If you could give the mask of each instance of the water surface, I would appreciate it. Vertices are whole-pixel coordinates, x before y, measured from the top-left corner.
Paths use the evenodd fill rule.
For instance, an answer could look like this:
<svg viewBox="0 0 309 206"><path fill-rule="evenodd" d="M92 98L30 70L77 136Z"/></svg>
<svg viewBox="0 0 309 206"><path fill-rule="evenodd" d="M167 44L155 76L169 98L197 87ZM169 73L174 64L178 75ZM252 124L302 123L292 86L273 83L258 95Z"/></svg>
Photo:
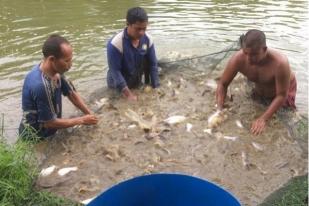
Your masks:
<svg viewBox="0 0 309 206"><path fill-rule="evenodd" d="M50 1L43 0L37 1L32 0L26 1L16 0L12 1L0 0L0 112L5 114L5 127L7 135L14 138L19 122L21 113L21 89L24 77L34 64L38 63L42 59L41 46L47 36L53 33L58 33L65 36L72 44L74 48L74 62L71 71L67 74L75 83L83 95L93 92L89 82L96 80L103 86L106 84L104 79L106 72L106 57L105 52L107 40L125 26L125 13L128 8L139 5L143 7L148 11L150 19L148 31L154 38L159 59L164 56L167 51L174 51L202 55L221 50L235 41L243 33L252 28L256 28L265 31L268 41L268 45L278 49L288 56L291 66L297 77L298 83L297 106L302 113L307 113L308 101L308 75L307 71L308 63L308 2L304 0L293 1L279 0L281 1L257 0L243 1L237 0L232 2L220 0L204 1L168 0L126 1L114 0L98 1L100 0Z"/></svg>

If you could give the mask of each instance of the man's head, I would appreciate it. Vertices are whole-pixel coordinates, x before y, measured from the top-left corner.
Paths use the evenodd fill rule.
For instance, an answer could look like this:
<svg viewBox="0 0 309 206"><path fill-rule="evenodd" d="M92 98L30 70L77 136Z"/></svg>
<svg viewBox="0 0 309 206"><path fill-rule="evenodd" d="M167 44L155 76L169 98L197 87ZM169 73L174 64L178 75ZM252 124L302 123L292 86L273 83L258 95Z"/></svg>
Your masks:
<svg viewBox="0 0 309 206"><path fill-rule="evenodd" d="M143 8L137 7L136 7L129 9L127 12L126 21L127 19L127 23L128 29L127 27L128 34L132 39L137 40L141 38L145 33L148 23L148 17L146 12Z"/></svg>
<svg viewBox="0 0 309 206"><path fill-rule="evenodd" d="M70 69L72 62L73 51L71 46L69 42L65 38L60 36L61 35L53 34L45 41L42 48L42 52L45 60L46 60L50 63L53 70L58 73L62 74Z"/></svg>
<svg viewBox="0 0 309 206"><path fill-rule="evenodd" d="M266 39L265 35L262 31L254 29L251 29L245 34L242 45L244 54L247 55L248 59L251 64L257 64L263 60L265 58L267 49L266 43Z"/></svg>

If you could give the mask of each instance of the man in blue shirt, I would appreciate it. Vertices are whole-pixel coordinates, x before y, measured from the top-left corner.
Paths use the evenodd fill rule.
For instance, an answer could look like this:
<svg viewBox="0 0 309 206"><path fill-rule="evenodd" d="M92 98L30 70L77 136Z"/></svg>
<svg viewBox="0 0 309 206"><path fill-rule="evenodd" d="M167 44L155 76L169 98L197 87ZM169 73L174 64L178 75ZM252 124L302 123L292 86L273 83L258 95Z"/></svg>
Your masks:
<svg viewBox="0 0 309 206"><path fill-rule="evenodd" d="M20 126L19 131L21 138L27 138L31 137L34 131L39 137L47 137L56 133L57 129L71 127L77 125L87 125L96 124L98 120L90 111L71 83L67 80L63 74L71 68L73 51L69 42L64 38L58 35L51 35L44 43L42 50L44 57L43 61L32 69L25 79L22 92L22 101L23 117ZM85 115L80 117L65 119L61 119L62 107L62 103L61 96L62 94L68 97L71 102L82 111Z"/></svg>
<svg viewBox="0 0 309 206"><path fill-rule="evenodd" d="M150 83L153 88L159 87L159 82L157 61L153 41L150 35L145 32L148 24L148 17L144 9L137 7L128 10L126 19L127 21L127 26L124 30L113 37L107 44L107 56L109 69L107 73L107 81L108 87L116 89L124 95L129 100L137 100L137 96L132 93L130 89L139 87L142 82L142 77L144 73L145 85Z"/></svg>

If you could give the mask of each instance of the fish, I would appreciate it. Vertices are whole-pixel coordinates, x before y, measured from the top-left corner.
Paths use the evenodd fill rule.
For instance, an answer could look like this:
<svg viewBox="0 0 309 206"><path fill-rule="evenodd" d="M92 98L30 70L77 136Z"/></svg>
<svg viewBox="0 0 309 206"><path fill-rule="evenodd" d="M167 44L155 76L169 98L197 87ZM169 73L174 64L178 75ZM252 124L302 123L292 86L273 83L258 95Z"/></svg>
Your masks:
<svg viewBox="0 0 309 206"><path fill-rule="evenodd" d="M236 136L223 136L224 140L225 139L234 141L238 139L238 137Z"/></svg>
<svg viewBox="0 0 309 206"><path fill-rule="evenodd" d="M145 132L146 130L146 132L151 130L152 128L152 123L147 121L140 117L137 113L130 109L129 108L125 114L126 116L133 121L138 123L139 127L142 128Z"/></svg>
<svg viewBox="0 0 309 206"><path fill-rule="evenodd" d="M236 120L235 122L238 127L240 128L244 128L244 127L241 122L240 120Z"/></svg>
<svg viewBox="0 0 309 206"><path fill-rule="evenodd" d="M162 140L158 139L156 139L154 143L154 147L155 146L158 148L163 148L164 144L164 142Z"/></svg>
<svg viewBox="0 0 309 206"><path fill-rule="evenodd" d="M95 101L95 103L97 107L96 111L97 110L98 110L102 108L103 106L107 104L109 99L107 98L102 98L98 101Z"/></svg>
<svg viewBox="0 0 309 206"><path fill-rule="evenodd" d="M171 125L174 124L175 124L185 121L186 117L181 115L174 115L176 116L171 116L163 121Z"/></svg>
<svg viewBox="0 0 309 206"><path fill-rule="evenodd" d="M72 171L76 171L79 169L76 167L66 167L68 168L63 168L59 170L58 171L58 175L63 176L71 172Z"/></svg>
<svg viewBox="0 0 309 206"><path fill-rule="evenodd" d="M107 159L111 161L115 161L121 158L120 157L122 154L122 150L121 152L120 148L118 144L112 144L114 145L109 145L109 146L103 149L103 154Z"/></svg>
<svg viewBox="0 0 309 206"><path fill-rule="evenodd" d="M191 132L191 130L193 126L191 123L187 123L186 126L186 130L187 132Z"/></svg>
<svg viewBox="0 0 309 206"><path fill-rule="evenodd" d="M263 151L264 150L263 146L258 143L254 142L252 142L253 147L259 151Z"/></svg>
<svg viewBox="0 0 309 206"><path fill-rule="evenodd" d="M136 127L136 125L134 124L131 125L130 126L129 124L128 129L132 129Z"/></svg>
<svg viewBox="0 0 309 206"><path fill-rule="evenodd" d="M169 79L167 85L169 87L173 86L172 85L172 83Z"/></svg>
<svg viewBox="0 0 309 206"><path fill-rule="evenodd" d="M245 152L243 151L242 150L241 154L243 166L247 169L248 169L249 165L247 158L247 156Z"/></svg>
<svg viewBox="0 0 309 206"><path fill-rule="evenodd" d="M172 96L174 97L179 95L180 94L178 90L177 89L173 89L172 92Z"/></svg>
<svg viewBox="0 0 309 206"><path fill-rule="evenodd" d="M212 89L215 90L217 87L217 82L215 80L211 79L209 79L208 81L207 79L206 86L207 86Z"/></svg>
<svg viewBox="0 0 309 206"><path fill-rule="evenodd" d="M203 132L210 134L212 134L212 129L204 129Z"/></svg>
<svg viewBox="0 0 309 206"><path fill-rule="evenodd" d="M144 87L144 92L146 93L150 93L152 91L152 87L148 85Z"/></svg>
<svg viewBox="0 0 309 206"><path fill-rule="evenodd" d="M56 167L57 166L53 165L49 167L41 170L40 175L40 176L44 177L48 176L53 173L56 168Z"/></svg>
<svg viewBox="0 0 309 206"><path fill-rule="evenodd" d="M210 128L214 128L218 126L227 119L227 115L225 115L223 111L219 110L217 110L214 114L210 115L208 119L208 127Z"/></svg>

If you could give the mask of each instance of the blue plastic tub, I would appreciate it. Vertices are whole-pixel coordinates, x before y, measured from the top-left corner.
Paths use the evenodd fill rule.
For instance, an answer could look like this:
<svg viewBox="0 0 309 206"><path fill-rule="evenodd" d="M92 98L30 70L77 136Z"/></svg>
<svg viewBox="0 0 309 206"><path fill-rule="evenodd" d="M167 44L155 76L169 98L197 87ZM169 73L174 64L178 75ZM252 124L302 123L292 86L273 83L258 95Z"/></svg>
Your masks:
<svg viewBox="0 0 309 206"><path fill-rule="evenodd" d="M133 178L116 185L107 190L90 202L87 206L240 206L240 202L228 192L216 185L202 179L186 175L176 174L152 174Z"/></svg>

